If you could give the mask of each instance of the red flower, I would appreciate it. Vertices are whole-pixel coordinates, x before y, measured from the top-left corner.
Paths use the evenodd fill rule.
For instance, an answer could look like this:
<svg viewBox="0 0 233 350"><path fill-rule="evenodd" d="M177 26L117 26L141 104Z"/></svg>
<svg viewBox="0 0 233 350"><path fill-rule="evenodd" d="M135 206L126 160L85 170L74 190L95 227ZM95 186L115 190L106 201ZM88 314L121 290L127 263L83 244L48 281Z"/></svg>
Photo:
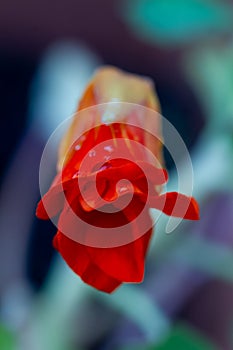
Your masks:
<svg viewBox="0 0 233 350"><path fill-rule="evenodd" d="M149 208L153 207L162 211L166 214L193 220L198 220L198 205L194 199L175 192L161 194L162 185L167 181L167 171L151 163L149 151L143 146L150 135L139 127L118 122L104 124L92 128L70 146L70 141L64 140L60 156L64 165L59 172L49 190L38 204L37 211L37 216L42 219L49 219L59 214L58 231L54 238L54 245L74 272L80 276L84 282L102 291L110 293L124 282L142 282L144 274L144 262L149 242L151 237L153 224L149 214ZM87 90L81 103L81 107L88 105L85 101L89 101L89 105L93 104L93 86ZM155 154L161 161L161 143L154 139L156 146ZM67 137L72 139L71 135L73 126Z"/></svg>

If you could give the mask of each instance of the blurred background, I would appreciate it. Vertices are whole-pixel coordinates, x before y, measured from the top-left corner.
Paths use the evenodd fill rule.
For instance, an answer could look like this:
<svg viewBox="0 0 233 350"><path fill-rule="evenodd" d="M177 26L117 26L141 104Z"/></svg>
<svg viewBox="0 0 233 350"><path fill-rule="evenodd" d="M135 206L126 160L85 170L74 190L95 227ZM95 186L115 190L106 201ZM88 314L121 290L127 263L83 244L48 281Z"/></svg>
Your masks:
<svg viewBox="0 0 233 350"><path fill-rule="evenodd" d="M233 349L233 115L233 0L108 0L8 1L0 0L0 98L1 102L0 157L0 350L109 350L113 349L132 350L192 350ZM155 83L164 116L176 127L190 151L194 170L194 195L200 203L201 221L193 223L182 223L171 236L164 233L164 217L156 228L146 264L145 281L140 285L125 285L109 296L84 285L52 248L52 238L56 231L52 223L36 220L34 212L40 196L38 177L40 158L47 139L61 121L74 112L82 92L95 69L102 64L110 64L136 74L150 76ZM172 190L175 177L172 159L165 150L165 157ZM56 148L51 151L51 168L47 170L48 186L55 173Z"/></svg>

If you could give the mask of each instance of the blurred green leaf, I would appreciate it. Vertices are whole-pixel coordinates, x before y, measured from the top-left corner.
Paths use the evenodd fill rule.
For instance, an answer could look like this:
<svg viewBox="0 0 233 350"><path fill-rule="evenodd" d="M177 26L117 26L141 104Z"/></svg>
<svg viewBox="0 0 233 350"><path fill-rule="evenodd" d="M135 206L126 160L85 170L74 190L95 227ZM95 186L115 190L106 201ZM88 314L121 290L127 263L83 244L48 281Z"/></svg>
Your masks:
<svg viewBox="0 0 233 350"><path fill-rule="evenodd" d="M16 349L15 338L13 334L7 329L3 326L5 325L0 324L0 349L3 350L14 350Z"/></svg>
<svg viewBox="0 0 233 350"><path fill-rule="evenodd" d="M174 327L164 341L158 345L150 345L146 346L145 344L140 346L134 346L124 347L120 350L216 350L217 348L211 342L196 331L190 327L184 324L181 324Z"/></svg>
<svg viewBox="0 0 233 350"><path fill-rule="evenodd" d="M156 346L150 349L153 350L172 350L176 349L183 350L212 350L216 349L209 341L197 332L191 328L185 325L180 325L175 327L174 327L169 336L161 345Z"/></svg>
<svg viewBox="0 0 233 350"><path fill-rule="evenodd" d="M215 0L142 0L127 0L123 5L122 15L138 36L153 42L163 44L176 44L188 42L193 39L199 38L205 35L214 35L231 29L232 17L232 9L222 2Z"/></svg>

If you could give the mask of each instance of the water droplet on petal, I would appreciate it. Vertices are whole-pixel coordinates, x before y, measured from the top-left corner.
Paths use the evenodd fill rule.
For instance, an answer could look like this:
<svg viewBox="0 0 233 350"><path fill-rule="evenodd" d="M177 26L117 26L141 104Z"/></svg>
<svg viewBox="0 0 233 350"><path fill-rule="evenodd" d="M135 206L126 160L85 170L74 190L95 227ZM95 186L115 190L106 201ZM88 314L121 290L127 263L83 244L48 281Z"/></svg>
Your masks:
<svg viewBox="0 0 233 350"><path fill-rule="evenodd" d="M121 193L125 192L129 189L126 187L120 187L119 189L118 187L118 192Z"/></svg>
<svg viewBox="0 0 233 350"><path fill-rule="evenodd" d="M105 150L110 153L113 152L113 148L110 144L109 146L105 146L104 149Z"/></svg>
<svg viewBox="0 0 233 350"><path fill-rule="evenodd" d="M80 150L81 146L82 145L78 144L75 146L75 150L77 151Z"/></svg>
<svg viewBox="0 0 233 350"><path fill-rule="evenodd" d="M96 155L96 151L94 150L90 150L88 154L90 158L91 157L94 157Z"/></svg>

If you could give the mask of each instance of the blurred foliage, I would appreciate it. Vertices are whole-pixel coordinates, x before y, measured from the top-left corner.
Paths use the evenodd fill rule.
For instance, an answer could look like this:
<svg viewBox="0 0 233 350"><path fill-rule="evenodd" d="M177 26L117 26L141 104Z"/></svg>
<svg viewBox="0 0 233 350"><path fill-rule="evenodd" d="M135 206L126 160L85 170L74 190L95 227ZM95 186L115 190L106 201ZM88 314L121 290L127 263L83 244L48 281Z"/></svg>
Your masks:
<svg viewBox="0 0 233 350"><path fill-rule="evenodd" d="M1 323L0 326L0 349L3 350L14 350L16 349L15 338L13 334L4 326Z"/></svg>
<svg viewBox="0 0 233 350"><path fill-rule="evenodd" d="M129 319L133 321L143 333L145 337L148 341L158 341L167 333L170 328L170 321L167 317L163 311L156 303L157 302L151 300L146 292L141 288L137 285L125 285L120 288L113 294L110 296L99 292L99 298L103 300L104 303L109 304L109 306L119 311Z"/></svg>
<svg viewBox="0 0 233 350"><path fill-rule="evenodd" d="M233 284L233 251L231 247L209 240L198 237L192 236L188 236L187 239L181 242L180 246L173 250L173 252L169 252L168 256L173 262L178 261L184 265L193 268L198 269L206 273L210 276L227 281Z"/></svg>
<svg viewBox="0 0 233 350"><path fill-rule="evenodd" d="M141 0L128 0L123 2L123 6L122 15L131 27L134 32L140 37L146 40L164 45L169 44L182 44L194 39L199 39L204 36L209 35L213 35L220 32L226 32L231 29L232 17L232 9L222 2L214 0Z"/></svg>
<svg viewBox="0 0 233 350"><path fill-rule="evenodd" d="M191 53L186 60L186 70L188 78L196 92L208 118L208 125L211 129L211 133L215 128L215 131L233 132L233 44L229 46L205 47L205 49L197 50Z"/></svg>
<svg viewBox="0 0 233 350"><path fill-rule="evenodd" d="M216 347L208 340L191 328L186 325L179 324L173 327L171 331L165 340L161 344L157 345L150 345L146 347L145 345L133 347L125 347L121 350L176 350L174 349L183 350L216 350Z"/></svg>

